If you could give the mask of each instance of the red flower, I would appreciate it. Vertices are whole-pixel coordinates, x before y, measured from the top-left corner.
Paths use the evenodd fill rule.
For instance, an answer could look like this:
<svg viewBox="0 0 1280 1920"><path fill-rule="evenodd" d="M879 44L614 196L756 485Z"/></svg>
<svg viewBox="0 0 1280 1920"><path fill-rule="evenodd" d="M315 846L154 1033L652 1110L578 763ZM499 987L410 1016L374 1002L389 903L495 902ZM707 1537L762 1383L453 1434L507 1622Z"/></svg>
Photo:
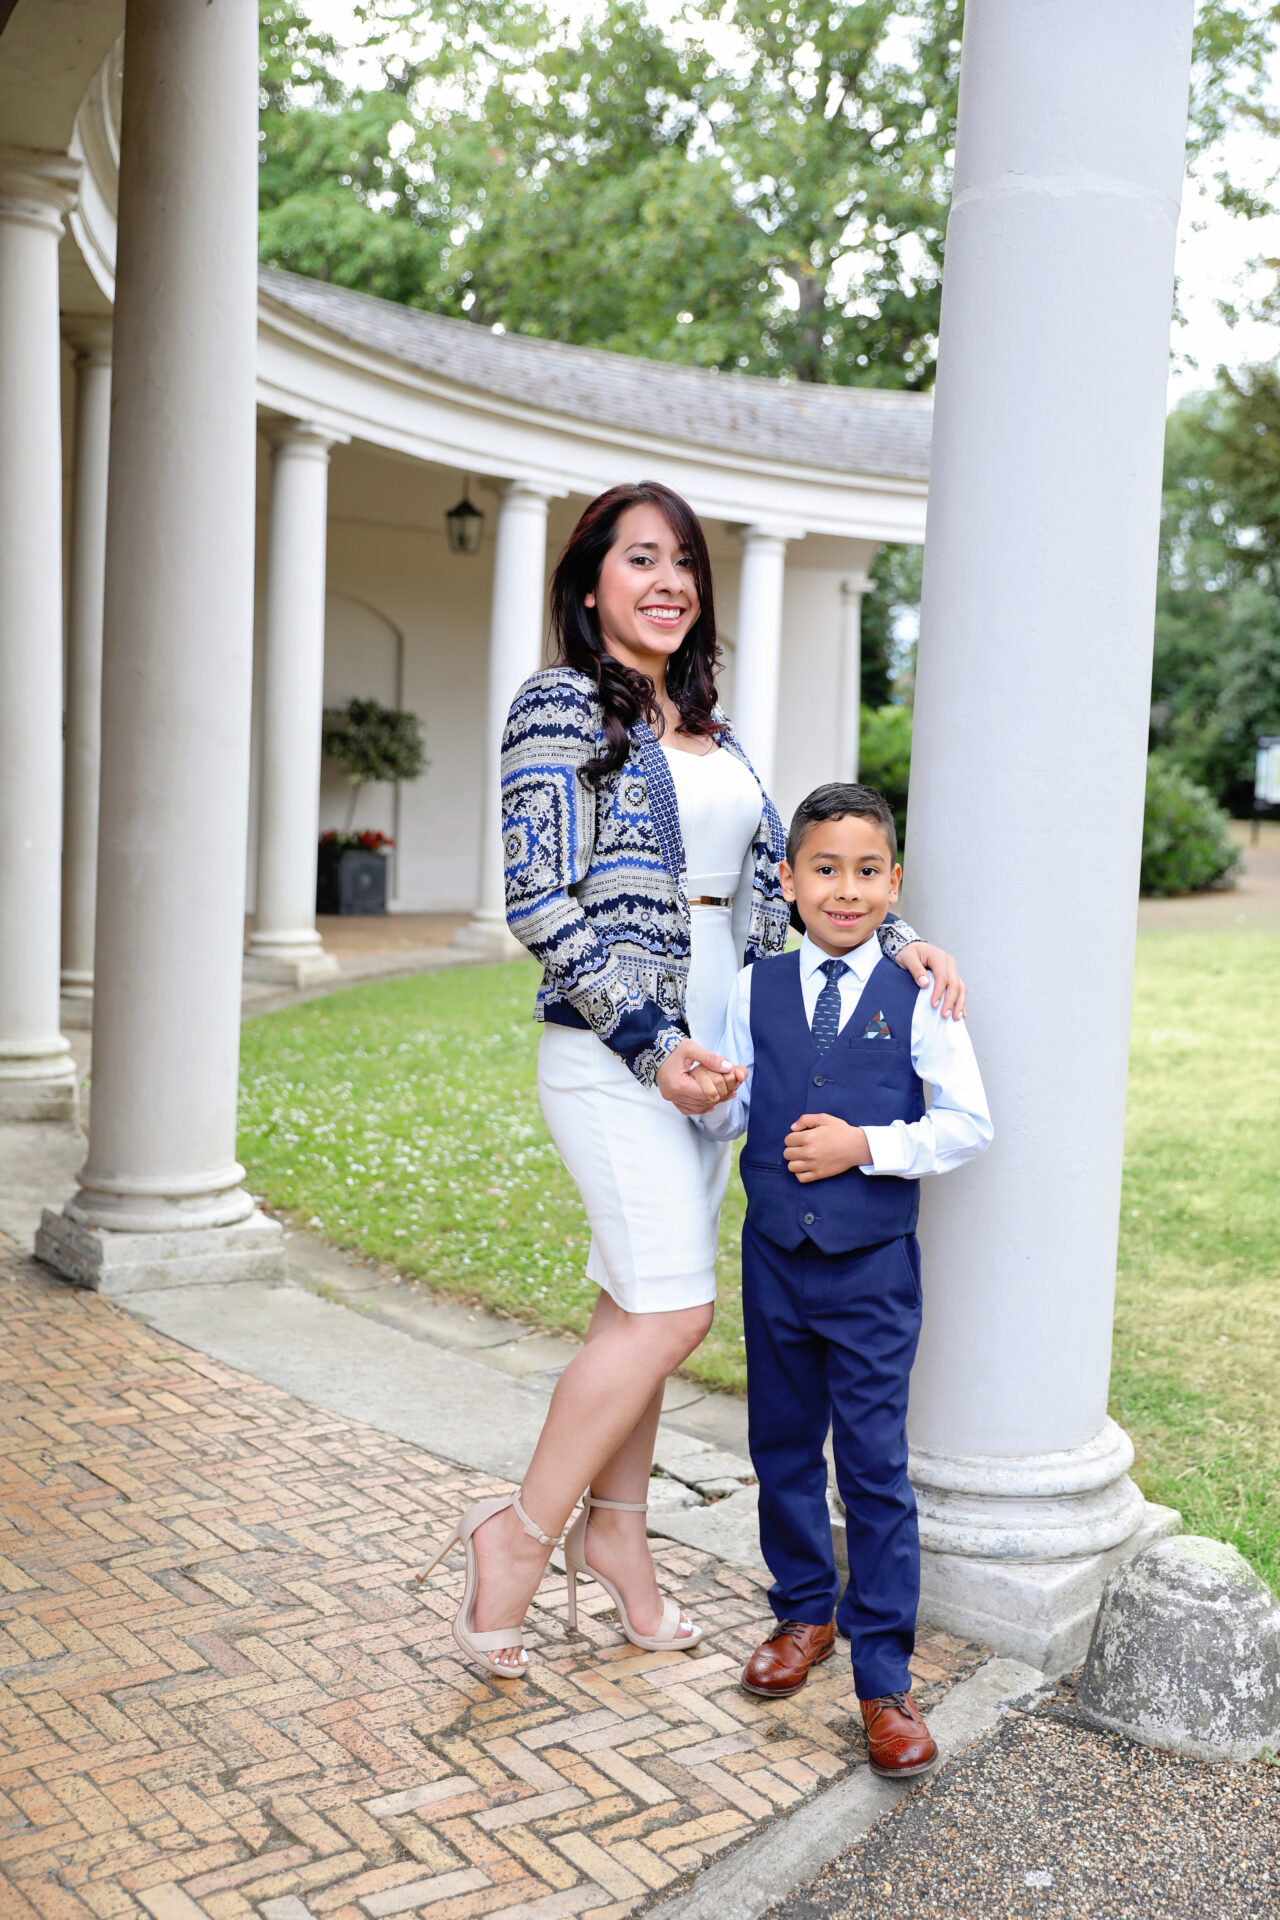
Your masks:
<svg viewBox="0 0 1280 1920"><path fill-rule="evenodd" d="M395 840L379 830L365 830L357 833L339 830L327 830L320 835L320 846L340 853L349 850L362 850L380 853L395 846Z"/></svg>

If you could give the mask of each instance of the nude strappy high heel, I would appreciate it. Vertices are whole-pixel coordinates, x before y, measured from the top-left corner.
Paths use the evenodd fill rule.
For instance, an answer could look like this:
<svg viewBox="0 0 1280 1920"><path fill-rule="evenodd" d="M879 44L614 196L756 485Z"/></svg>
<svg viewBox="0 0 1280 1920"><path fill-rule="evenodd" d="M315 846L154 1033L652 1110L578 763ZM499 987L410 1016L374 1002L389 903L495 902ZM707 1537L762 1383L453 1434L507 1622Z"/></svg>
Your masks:
<svg viewBox="0 0 1280 1920"><path fill-rule="evenodd" d="M478 1560L472 1536L483 1523L505 1508L511 1507L525 1532L546 1547L556 1547L558 1539L545 1533L530 1519L517 1493L480 1500L464 1512L421 1576L425 1579L456 1544L464 1545L466 1557L466 1578L462 1601L452 1624L453 1637L461 1650L500 1678L521 1678L527 1669L522 1626L479 1631L474 1627L474 1613L479 1581ZM503 1665L494 1659L489 1649L519 1648L521 1658L517 1666Z"/></svg>
<svg viewBox="0 0 1280 1920"><path fill-rule="evenodd" d="M585 1539L591 1508L647 1513L647 1504L613 1501L597 1498L588 1489L583 1495L581 1512L564 1539L564 1556L568 1577L568 1616L570 1631L577 1631L577 1579L594 1579L609 1594L617 1609L625 1637L635 1646L646 1651L684 1650L695 1647L703 1637L703 1630L693 1623L685 1633L680 1633L681 1609L673 1599L664 1596L662 1617L657 1632L644 1635L633 1628L622 1595L612 1581L589 1565L585 1556Z"/></svg>

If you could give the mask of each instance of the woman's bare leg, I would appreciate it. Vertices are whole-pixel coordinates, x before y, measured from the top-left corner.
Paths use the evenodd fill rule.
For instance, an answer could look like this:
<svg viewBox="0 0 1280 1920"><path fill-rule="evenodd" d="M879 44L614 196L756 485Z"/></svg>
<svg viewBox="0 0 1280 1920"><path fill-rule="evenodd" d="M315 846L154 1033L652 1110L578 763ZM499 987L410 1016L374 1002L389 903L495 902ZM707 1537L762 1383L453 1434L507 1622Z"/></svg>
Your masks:
<svg viewBox="0 0 1280 1920"><path fill-rule="evenodd" d="M592 1507L585 1553L589 1565L608 1576L623 1594L633 1626L642 1633L655 1633L661 1621L663 1604L647 1536L645 1515ZM591 1489L598 1498L638 1504L647 1502L654 1449L663 1399L663 1382L657 1389L633 1429L613 1456L592 1476ZM682 1616L682 1629L688 1625L687 1616Z"/></svg>
<svg viewBox="0 0 1280 1920"><path fill-rule="evenodd" d="M710 1305L671 1313L632 1315L601 1294L587 1342L561 1376L521 1491L526 1512L546 1532L559 1535L586 1486L594 1484L601 1497L644 1499L663 1382L705 1336L713 1317ZM481 1574L475 1619L480 1631L516 1624L524 1617L545 1568L548 1552L522 1530L512 1511L499 1512L474 1536ZM657 1622L656 1583L651 1589L655 1605L647 1609L644 1592L637 1594L636 1626L642 1631ZM623 1569L615 1564L593 1523L593 1537L601 1541L599 1564L623 1585ZM610 1516L630 1525L647 1560L641 1515ZM637 1490L608 1495L597 1477L604 1471L610 1485ZM499 1661L518 1668L518 1655L513 1648L509 1662Z"/></svg>

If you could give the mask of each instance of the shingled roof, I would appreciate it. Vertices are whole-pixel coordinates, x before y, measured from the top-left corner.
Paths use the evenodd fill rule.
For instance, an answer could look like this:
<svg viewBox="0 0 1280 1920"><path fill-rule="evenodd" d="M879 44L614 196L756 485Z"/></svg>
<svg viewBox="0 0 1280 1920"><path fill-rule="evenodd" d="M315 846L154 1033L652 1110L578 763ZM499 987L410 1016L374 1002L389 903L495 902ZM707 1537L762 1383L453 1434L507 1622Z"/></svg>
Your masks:
<svg viewBox="0 0 1280 1920"><path fill-rule="evenodd" d="M843 474L921 482L928 476L932 408L929 396L874 389L814 385L683 367L481 327L264 266L259 271L262 293L323 329L384 356L471 389L565 416L690 441L705 447Z"/></svg>

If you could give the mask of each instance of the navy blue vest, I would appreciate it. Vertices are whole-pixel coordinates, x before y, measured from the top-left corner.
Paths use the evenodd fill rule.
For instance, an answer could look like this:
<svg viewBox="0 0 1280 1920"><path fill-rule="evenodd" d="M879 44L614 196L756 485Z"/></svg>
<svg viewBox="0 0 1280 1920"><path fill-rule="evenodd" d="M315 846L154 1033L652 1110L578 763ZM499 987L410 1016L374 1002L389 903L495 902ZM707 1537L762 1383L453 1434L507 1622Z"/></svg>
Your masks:
<svg viewBox="0 0 1280 1920"><path fill-rule="evenodd" d="M758 1233L785 1249L795 1250L807 1236L826 1254L849 1252L914 1232L918 1216L919 1182L891 1175L868 1177L858 1167L826 1180L801 1184L783 1159L784 1138L801 1114L826 1112L859 1126L918 1120L925 1112L922 1084L911 1062L911 1024L919 988L908 973L882 957L875 966L856 1008L832 1045L821 1053L815 1048L804 1008L798 950L758 960L752 968L750 1020L754 1050L748 1129L740 1161L749 1221ZM887 1025L889 1037L866 1038L869 1025Z"/></svg>

